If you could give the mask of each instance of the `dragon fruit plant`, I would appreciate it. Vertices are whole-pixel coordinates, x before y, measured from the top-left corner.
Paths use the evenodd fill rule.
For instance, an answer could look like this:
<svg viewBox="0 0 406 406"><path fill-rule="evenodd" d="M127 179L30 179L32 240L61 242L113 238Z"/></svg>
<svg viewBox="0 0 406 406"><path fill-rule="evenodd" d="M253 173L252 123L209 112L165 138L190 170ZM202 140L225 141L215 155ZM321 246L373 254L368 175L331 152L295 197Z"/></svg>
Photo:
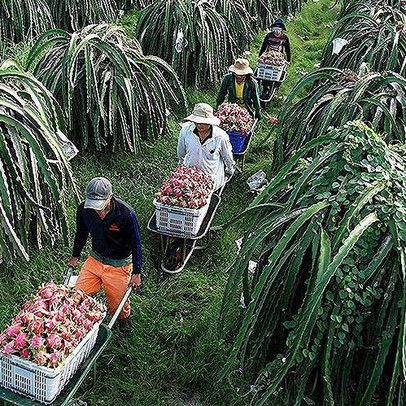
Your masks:
<svg viewBox="0 0 406 406"><path fill-rule="evenodd" d="M40 365L56 369L69 355L95 324L104 318L106 311L106 307L85 294L85 292L51 282L41 286L33 297L23 305L19 314L13 319L11 323L0 335L0 353L4 356L15 355Z"/></svg>
<svg viewBox="0 0 406 406"><path fill-rule="evenodd" d="M198 209L204 206L208 203L210 195L213 189L214 184L211 176L204 171L195 167L191 167L181 164L175 169L163 183L162 188L156 193L155 197L157 201L163 204L185 208Z"/></svg>
<svg viewBox="0 0 406 406"><path fill-rule="evenodd" d="M284 66L287 62L285 58L281 52L273 50L269 50L261 55L258 59L256 63L261 64L272 66Z"/></svg>
<svg viewBox="0 0 406 406"><path fill-rule="evenodd" d="M247 109L244 108L235 103L227 103L227 102L220 105L215 115L221 120L220 126L224 131L229 132L241 132L247 134L251 133L253 123L252 118Z"/></svg>

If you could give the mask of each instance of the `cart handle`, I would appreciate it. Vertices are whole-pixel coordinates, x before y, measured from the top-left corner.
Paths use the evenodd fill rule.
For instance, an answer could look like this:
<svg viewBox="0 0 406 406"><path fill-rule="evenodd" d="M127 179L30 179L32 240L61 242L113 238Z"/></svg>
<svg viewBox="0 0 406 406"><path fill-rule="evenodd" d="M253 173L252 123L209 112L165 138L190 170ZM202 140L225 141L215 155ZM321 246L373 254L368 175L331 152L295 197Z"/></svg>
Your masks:
<svg viewBox="0 0 406 406"><path fill-rule="evenodd" d="M67 272L66 276L65 277L63 285L64 283L64 285L68 285L71 277L73 275L74 269L72 266L69 266Z"/></svg>
<svg viewBox="0 0 406 406"><path fill-rule="evenodd" d="M259 120L257 119L259 118L256 118L253 123L251 130L251 137L257 125Z"/></svg>
<svg viewBox="0 0 406 406"><path fill-rule="evenodd" d="M114 314L111 319L108 325L109 329L112 329L116 321L124 306L128 299L134 288L134 286L129 286L120 303Z"/></svg>

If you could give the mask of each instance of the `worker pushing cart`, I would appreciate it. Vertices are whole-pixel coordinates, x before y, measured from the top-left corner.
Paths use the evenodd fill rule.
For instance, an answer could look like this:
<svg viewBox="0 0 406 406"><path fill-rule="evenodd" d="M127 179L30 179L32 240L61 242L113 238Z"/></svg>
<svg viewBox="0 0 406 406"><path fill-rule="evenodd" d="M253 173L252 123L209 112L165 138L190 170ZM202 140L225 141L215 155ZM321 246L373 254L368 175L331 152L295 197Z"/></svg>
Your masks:
<svg viewBox="0 0 406 406"><path fill-rule="evenodd" d="M87 259L82 267L75 288L83 290L90 295L97 293L103 283L111 315L114 313L127 290L128 286L140 287L141 281L141 274L142 256L139 229L134 212L128 204L113 195L111 182L107 179L100 176L89 181L86 192L86 200L78 206L76 218L76 231L72 255L67 264L76 269L83 248L90 232L92 240L92 247ZM128 300L119 316L119 327L126 328L130 326L130 304Z"/></svg>
<svg viewBox="0 0 406 406"><path fill-rule="evenodd" d="M160 235L164 257L161 263L161 270L166 273L174 274L182 271L195 249L205 248L201 245L196 247L196 242L207 236L210 240L210 226L221 200L220 196L228 179L232 176L235 169L235 163L233 158L232 149L227 133L218 127L220 120L214 116L213 108L209 105L204 103L195 104L192 114L186 117L179 136L177 152L180 164L196 167L204 171L211 176L214 182L214 191L205 215L200 226L194 234L180 235L178 231L163 230L158 227L156 213L153 214L148 224L149 230Z"/></svg>
<svg viewBox="0 0 406 406"><path fill-rule="evenodd" d="M260 58L266 51L277 51L286 56L287 63L290 63L291 59L291 49L288 35L283 32L288 30L283 19L276 19L271 26L272 31L268 33L265 37L258 56ZM270 101L285 78L286 76L286 71L279 80L261 80L262 88L261 99L264 109Z"/></svg>
<svg viewBox="0 0 406 406"><path fill-rule="evenodd" d="M220 120L214 116L213 109L211 106L205 103L200 103L195 105L192 114L185 118L185 122L182 126L179 136L177 151L179 163L197 167L207 172L213 178L215 191L224 186L225 182L225 174L231 176L234 170L235 164L232 153L232 148L227 133L219 128Z"/></svg>
<svg viewBox="0 0 406 406"><path fill-rule="evenodd" d="M245 108L250 112L251 116L257 119L261 119L261 111L259 89L258 82L252 77L253 71L250 67L247 59L237 59L233 65L231 65L229 69L230 73L224 77L218 92L216 107L218 108L224 101L227 95L229 103L236 103Z"/></svg>

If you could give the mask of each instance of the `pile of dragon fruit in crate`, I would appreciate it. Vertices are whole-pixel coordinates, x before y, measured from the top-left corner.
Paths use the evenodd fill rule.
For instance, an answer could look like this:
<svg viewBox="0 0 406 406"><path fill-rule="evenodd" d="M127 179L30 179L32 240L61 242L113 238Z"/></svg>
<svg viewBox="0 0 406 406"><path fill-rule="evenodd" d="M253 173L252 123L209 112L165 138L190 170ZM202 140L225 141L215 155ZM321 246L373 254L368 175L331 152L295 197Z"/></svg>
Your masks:
<svg viewBox="0 0 406 406"><path fill-rule="evenodd" d="M53 368L58 367L72 352L89 331L93 329L94 325L104 318L106 311L106 307L81 291L51 282L40 287L35 296L24 304L19 314L14 318L9 326L0 335L0 351L3 356L14 355L33 362L38 365Z"/></svg>
<svg viewBox="0 0 406 406"><path fill-rule="evenodd" d="M189 167L183 164L181 164L175 169L163 183L162 187L155 195L156 200L160 203L172 206L177 206L183 208L199 209L207 204L213 190L214 183L211 176L204 171L196 167Z"/></svg>

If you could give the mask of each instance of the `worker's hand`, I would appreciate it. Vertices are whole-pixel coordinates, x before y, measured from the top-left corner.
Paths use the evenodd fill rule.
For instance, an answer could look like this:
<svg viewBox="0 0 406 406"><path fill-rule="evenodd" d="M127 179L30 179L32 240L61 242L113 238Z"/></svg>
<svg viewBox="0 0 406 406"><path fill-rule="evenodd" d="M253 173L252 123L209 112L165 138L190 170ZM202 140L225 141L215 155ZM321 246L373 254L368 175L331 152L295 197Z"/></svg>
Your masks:
<svg viewBox="0 0 406 406"><path fill-rule="evenodd" d="M232 167L227 169L226 168L225 174L227 178L231 178L233 175L235 171L235 166Z"/></svg>
<svg viewBox="0 0 406 406"><path fill-rule="evenodd" d="M268 122L273 125L275 125L279 123L279 120L277 118L270 116L268 116Z"/></svg>
<svg viewBox="0 0 406 406"><path fill-rule="evenodd" d="M78 265L79 259L78 257L71 257L68 261L67 263L68 267L74 267L72 268L77 269Z"/></svg>
<svg viewBox="0 0 406 406"><path fill-rule="evenodd" d="M129 282L128 286L134 286L135 288L139 288L141 284L141 274L133 274Z"/></svg>

